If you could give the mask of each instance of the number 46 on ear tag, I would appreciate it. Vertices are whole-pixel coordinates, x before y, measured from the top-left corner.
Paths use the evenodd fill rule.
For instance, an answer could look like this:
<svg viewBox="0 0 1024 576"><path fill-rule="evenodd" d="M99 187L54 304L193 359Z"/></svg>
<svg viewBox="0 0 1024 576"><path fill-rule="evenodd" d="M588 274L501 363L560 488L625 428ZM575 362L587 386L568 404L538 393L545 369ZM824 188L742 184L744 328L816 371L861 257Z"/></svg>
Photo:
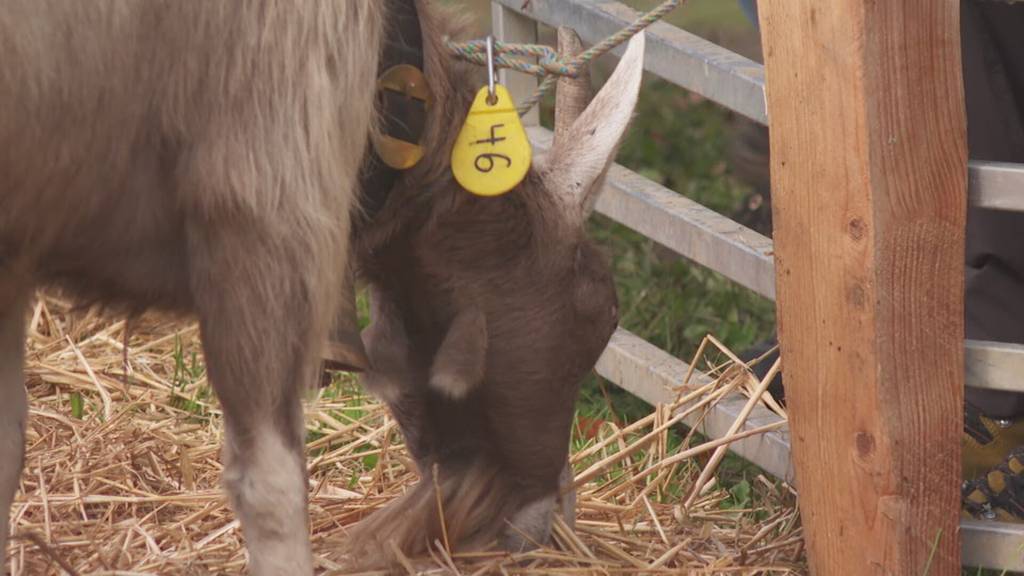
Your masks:
<svg viewBox="0 0 1024 576"><path fill-rule="evenodd" d="M530 145L510 95L504 86L497 83L494 87L494 97L490 98L490 88L485 86L478 92L452 150L451 165L455 178L467 191L480 196L497 196L509 191L521 182L529 170L532 153Z"/></svg>

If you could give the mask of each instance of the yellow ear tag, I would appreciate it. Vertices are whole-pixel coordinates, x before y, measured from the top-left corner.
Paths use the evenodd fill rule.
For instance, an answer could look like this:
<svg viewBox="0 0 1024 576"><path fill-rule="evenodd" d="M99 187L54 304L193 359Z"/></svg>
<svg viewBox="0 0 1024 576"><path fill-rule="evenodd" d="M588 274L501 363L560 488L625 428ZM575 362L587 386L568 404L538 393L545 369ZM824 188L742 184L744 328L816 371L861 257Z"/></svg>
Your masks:
<svg viewBox="0 0 1024 576"><path fill-rule="evenodd" d="M531 146L509 93L505 87L499 84L495 88L495 100L493 104L488 103L489 90L485 85L477 94L452 150L451 164L454 175L459 184L471 193L481 196L497 196L509 191L521 182L529 170L532 154Z"/></svg>

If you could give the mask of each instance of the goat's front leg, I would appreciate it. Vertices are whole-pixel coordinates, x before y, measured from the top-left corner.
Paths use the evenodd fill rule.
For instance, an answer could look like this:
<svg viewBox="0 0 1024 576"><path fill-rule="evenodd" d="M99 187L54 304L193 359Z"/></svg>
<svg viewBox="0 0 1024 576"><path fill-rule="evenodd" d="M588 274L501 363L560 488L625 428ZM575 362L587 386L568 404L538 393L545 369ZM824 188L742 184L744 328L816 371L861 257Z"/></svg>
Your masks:
<svg viewBox="0 0 1024 576"><path fill-rule="evenodd" d="M25 431L27 412L27 400L23 372L24 342L24 324L28 295L32 292L29 288L17 285L0 267L0 398L0 497L0 573L5 573L3 560L6 556L6 546L8 534L10 509L17 487L23 464Z"/></svg>
<svg viewBox="0 0 1024 576"><path fill-rule="evenodd" d="M429 474L430 465L436 459L435 448L436 434L429 422L429 391L426 385L426 372L424 366L417 366L411 343L406 333L400 309L384 294L376 288L370 288L371 323L363 332L362 337L369 360L369 368L362 374L362 381L365 388L386 403L398 423L408 448L422 474Z"/></svg>
<svg viewBox="0 0 1024 576"><path fill-rule="evenodd" d="M333 309L329 300L336 278L324 277L323 262L332 262L339 254L318 252L317 244L295 247L290 238L267 238L262 233L269 228L236 229L203 225L190 230L193 287L210 380L223 406L226 430L224 450L224 481L247 542L251 573L258 576L307 576L313 573L308 531L307 498L308 494L301 395L313 383L319 363L316 352L321 351Z"/></svg>

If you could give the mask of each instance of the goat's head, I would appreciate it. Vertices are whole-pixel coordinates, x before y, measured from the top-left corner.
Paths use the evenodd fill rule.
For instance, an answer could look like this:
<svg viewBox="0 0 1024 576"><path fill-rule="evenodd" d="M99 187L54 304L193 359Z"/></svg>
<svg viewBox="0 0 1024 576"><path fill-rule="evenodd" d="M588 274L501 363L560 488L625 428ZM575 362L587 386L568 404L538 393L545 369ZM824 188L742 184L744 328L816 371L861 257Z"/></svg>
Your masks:
<svg viewBox="0 0 1024 576"><path fill-rule="evenodd" d="M372 365L366 376L368 386L386 399L397 400L404 394L427 390L452 404L471 402L475 396L532 410L522 399L529 397L559 412L551 415L565 440L556 469L564 463L573 403L580 381L592 368L618 323L617 302L612 275L604 257L586 237L584 225L633 113L641 82L644 36L633 38L620 64L597 96L589 102L589 78L562 79L558 86L555 135L549 153L536 158L526 179L508 194L492 198L476 197L459 188L447 167L448 148L429 147L423 166L415 168L399 185L374 228L361 238L360 267L371 288L373 324L363 333ZM431 439L407 438L415 456L422 458L441 448ZM458 110L435 114L433 124L457 124L469 104L464 95ZM561 30L560 39L563 49L578 41L573 32ZM471 96L479 84L451 89ZM511 420L491 423L495 426L519 426ZM446 438L443 449L455 449L452 438ZM445 146L450 145L450 135L438 139ZM457 424L439 422L438 429ZM442 93L436 100L452 100Z"/></svg>

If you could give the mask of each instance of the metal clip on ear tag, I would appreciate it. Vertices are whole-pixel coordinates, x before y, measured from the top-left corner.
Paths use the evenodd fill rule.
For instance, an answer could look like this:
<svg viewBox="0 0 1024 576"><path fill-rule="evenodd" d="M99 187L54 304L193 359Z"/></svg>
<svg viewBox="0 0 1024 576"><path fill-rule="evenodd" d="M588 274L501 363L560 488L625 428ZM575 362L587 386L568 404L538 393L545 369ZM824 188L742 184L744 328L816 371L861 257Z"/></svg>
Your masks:
<svg viewBox="0 0 1024 576"><path fill-rule="evenodd" d="M521 182L528 172L532 156L531 147L515 106L505 86L495 84L494 75L493 40L488 36L487 42L488 86L481 88L475 98L453 148L451 160L452 171L458 183L468 191L479 196L496 196L508 192Z"/></svg>

